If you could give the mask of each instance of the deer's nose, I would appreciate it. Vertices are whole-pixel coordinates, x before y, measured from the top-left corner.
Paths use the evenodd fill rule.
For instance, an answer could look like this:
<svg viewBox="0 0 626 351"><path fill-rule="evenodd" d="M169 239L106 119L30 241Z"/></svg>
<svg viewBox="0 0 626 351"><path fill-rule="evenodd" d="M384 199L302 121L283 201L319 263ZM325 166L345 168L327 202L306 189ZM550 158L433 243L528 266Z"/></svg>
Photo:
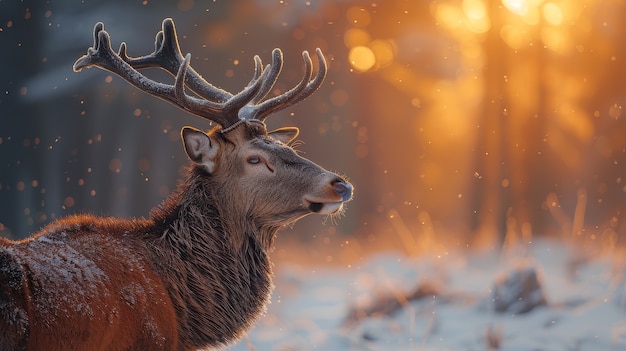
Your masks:
<svg viewBox="0 0 626 351"><path fill-rule="evenodd" d="M350 200L352 196L353 188L351 184L344 181L344 180L340 179L336 179L333 183L333 189L335 193L342 197L342 201L346 201Z"/></svg>

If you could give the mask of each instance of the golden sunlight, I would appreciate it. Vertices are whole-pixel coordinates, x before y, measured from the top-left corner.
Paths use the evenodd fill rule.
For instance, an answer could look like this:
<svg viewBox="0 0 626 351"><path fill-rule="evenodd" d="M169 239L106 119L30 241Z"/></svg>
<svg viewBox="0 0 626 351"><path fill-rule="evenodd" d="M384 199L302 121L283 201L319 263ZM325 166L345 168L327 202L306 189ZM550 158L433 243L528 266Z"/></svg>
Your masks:
<svg viewBox="0 0 626 351"><path fill-rule="evenodd" d="M528 2L525 0L503 0L502 2L504 6L508 9L513 13L521 16L525 15L528 11Z"/></svg>
<svg viewBox="0 0 626 351"><path fill-rule="evenodd" d="M552 2L549 2L544 5L543 10L543 15L546 21L551 25L556 26L560 25L563 21L563 12L561 8L556 4Z"/></svg>
<svg viewBox="0 0 626 351"><path fill-rule="evenodd" d="M524 45L528 45L530 38L529 31L523 28L518 27L513 25L508 24L501 27L500 36L506 44L510 47L515 50L521 49Z"/></svg>
<svg viewBox="0 0 626 351"><path fill-rule="evenodd" d="M435 17L439 25L443 25L444 28L453 31L457 29L462 26L463 20L463 14L458 7L448 4L442 3L436 5L435 10Z"/></svg>
<svg viewBox="0 0 626 351"><path fill-rule="evenodd" d="M374 66L376 62L376 58L373 51L369 47L363 46L357 46L352 48L351 48L348 56L350 64L352 65L352 67L361 72L365 72L369 70Z"/></svg>
<svg viewBox="0 0 626 351"><path fill-rule="evenodd" d="M393 41L387 40L375 40L370 43L369 47L374 55L376 67L383 67L389 65L393 61L395 54L396 49Z"/></svg>
<svg viewBox="0 0 626 351"><path fill-rule="evenodd" d="M537 25L540 21L540 9L542 0L502 0L503 5L512 13L521 17L524 22L529 25Z"/></svg>
<svg viewBox="0 0 626 351"><path fill-rule="evenodd" d="M347 30L344 34L344 42L347 48L351 48L356 46L367 45L371 40L370 36L368 32L362 29L356 28L352 28Z"/></svg>
<svg viewBox="0 0 626 351"><path fill-rule="evenodd" d="M361 27L369 25L371 21L370 13L365 9L359 6L353 6L347 10L346 17L350 24Z"/></svg>
<svg viewBox="0 0 626 351"><path fill-rule="evenodd" d="M462 8L465 15L468 28L473 32L478 34L487 32L490 27L490 21L487 12L485 4L482 0L464 0L462 4Z"/></svg>

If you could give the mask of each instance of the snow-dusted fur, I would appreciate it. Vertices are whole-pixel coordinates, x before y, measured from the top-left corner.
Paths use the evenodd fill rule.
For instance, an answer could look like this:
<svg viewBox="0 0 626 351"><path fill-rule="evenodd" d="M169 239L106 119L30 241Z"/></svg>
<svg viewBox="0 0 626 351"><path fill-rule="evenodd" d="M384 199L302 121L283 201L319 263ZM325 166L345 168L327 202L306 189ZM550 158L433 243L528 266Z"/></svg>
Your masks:
<svg viewBox="0 0 626 351"><path fill-rule="evenodd" d="M278 229L310 213L331 214L341 210L341 203L350 199L353 190L349 183L298 155L283 142L286 132L268 133L261 123L246 122L228 133L183 130L185 149L193 162L184 181L169 199L152 211L148 219L129 220L81 215L58 220L26 240L15 242L0 238L0 350L192 350L226 344L240 337L264 311L272 289L271 277L272 273L268 253Z"/></svg>

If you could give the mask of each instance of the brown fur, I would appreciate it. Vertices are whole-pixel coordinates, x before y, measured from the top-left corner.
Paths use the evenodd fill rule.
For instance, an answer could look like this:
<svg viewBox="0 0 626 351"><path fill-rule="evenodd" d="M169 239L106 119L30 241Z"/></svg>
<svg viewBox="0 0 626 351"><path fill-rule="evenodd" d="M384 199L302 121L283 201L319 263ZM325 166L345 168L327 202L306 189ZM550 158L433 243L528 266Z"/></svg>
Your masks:
<svg viewBox="0 0 626 351"><path fill-rule="evenodd" d="M205 140L200 133L184 139L187 152L193 161L185 180L170 198L152 211L148 219L129 220L82 215L65 218L49 225L30 238L15 242L0 238L0 351L19 350L190 350L227 344L240 337L264 311L271 292L271 265L268 256L277 229L315 211L306 207L303 196L338 202L347 201L346 195L338 195L332 185L341 179L300 156L270 135L262 124L247 122L227 134L211 131L207 137L212 142L204 144L193 140ZM267 164L249 164L250 154L263 156ZM216 167L209 173L207 160L209 154ZM217 147L217 155L210 152L209 147Z"/></svg>

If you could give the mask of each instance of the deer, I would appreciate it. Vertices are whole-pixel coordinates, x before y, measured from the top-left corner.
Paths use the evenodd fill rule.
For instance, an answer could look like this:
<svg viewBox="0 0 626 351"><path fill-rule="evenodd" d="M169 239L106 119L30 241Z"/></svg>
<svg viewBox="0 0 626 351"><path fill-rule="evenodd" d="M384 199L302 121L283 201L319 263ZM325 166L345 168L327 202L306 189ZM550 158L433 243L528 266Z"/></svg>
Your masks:
<svg viewBox="0 0 626 351"><path fill-rule="evenodd" d="M307 51L302 52L305 70L303 79L290 90L268 96L277 80L283 63L282 50L273 49L271 63L264 67L259 56L254 56L255 70L249 84L238 93L232 94L209 83L190 66L190 54L182 55L173 19L166 17L156 37L154 52L135 58L127 55L126 43L122 43L118 52L112 51L111 38L100 21L94 27L94 45L72 65L75 72L93 66L111 72L140 90L173 104L187 112L207 120L213 125L206 131L187 126L182 128L181 137L189 165L177 189L145 218L118 218L79 214L57 219L26 239L14 241L0 237L0 350L175 350L182 351L224 347L241 338L266 311L272 289L273 270L269 255L279 230L310 214L338 216L353 197L353 186L346 178L324 169L296 152L291 144L300 131L294 126L268 131L265 121L269 115L303 100L317 90L326 76L327 64L320 48L316 49L319 70L313 75L313 62ZM161 68L176 78L172 84L157 82L140 72L143 68Z"/></svg>

